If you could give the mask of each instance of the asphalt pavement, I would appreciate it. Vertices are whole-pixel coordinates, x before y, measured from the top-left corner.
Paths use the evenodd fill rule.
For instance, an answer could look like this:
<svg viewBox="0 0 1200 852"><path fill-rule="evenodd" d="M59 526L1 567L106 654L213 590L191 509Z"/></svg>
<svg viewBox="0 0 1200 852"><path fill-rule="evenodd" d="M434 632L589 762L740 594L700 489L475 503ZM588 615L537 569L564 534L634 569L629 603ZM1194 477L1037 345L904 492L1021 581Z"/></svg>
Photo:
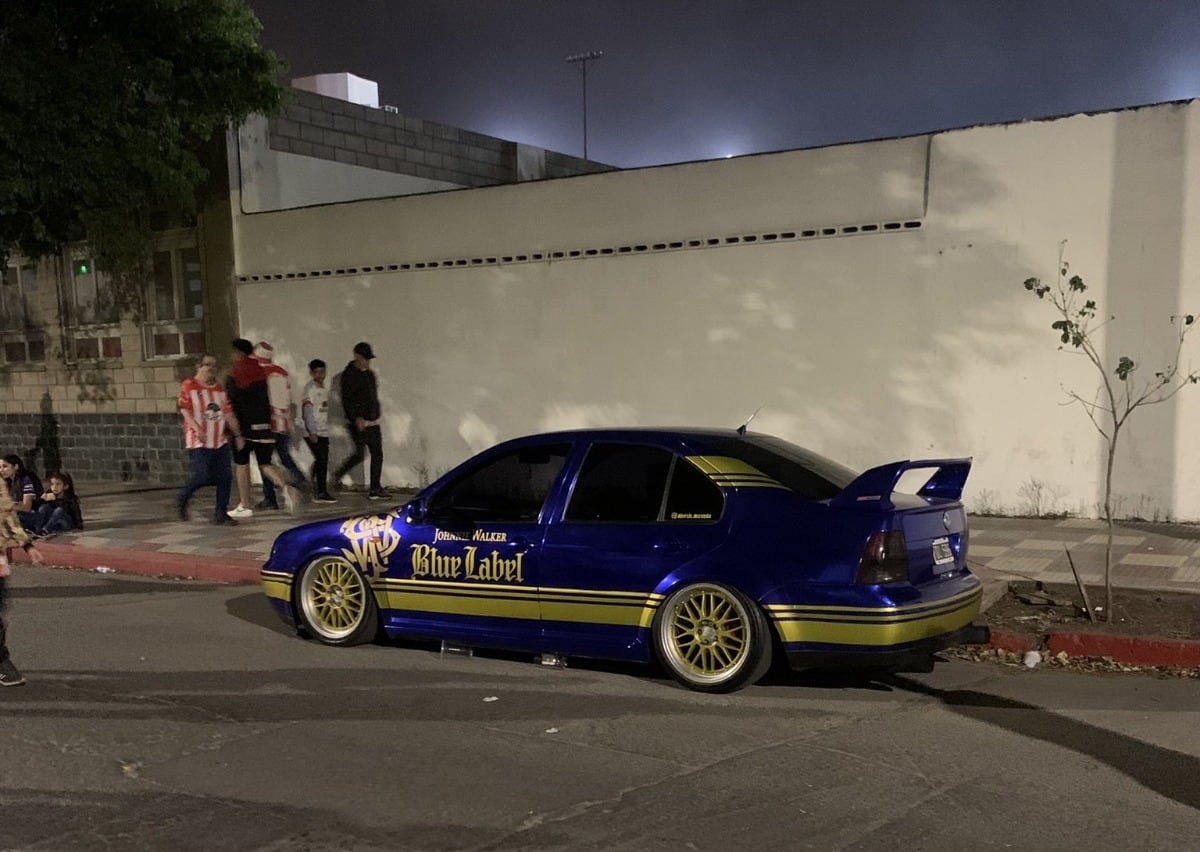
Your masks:
<svg viewBox="0 0 1200 852"><path fill-rule="evenodd" d="M303 503L293 515L281 510L263 510L231 527L211 524L213 489L202 489L191 501L191 521L177 519L174 489L158 485L121 482L79 483L86 528L39 542L46 564L83 569L245 584L259 583L259 571L276 536L288 527L314 520L385 509L401 503L412 492L395 490L392 501L369 501L364 490L341 490L336 504ZM984 609L1000 598L1014 579L1073 584L1067 549L1086 584L1103 584L1104 521L1073 518L1018 518L971 516L969 565L985 584ZM1200 525L1134 522L1120 522L1114 540L1114 587L1200 593ZM1199 640L1193 654L1200 665Z"/></svg>
<svg viewBox="0 0 1200 852"><path fill-rule="evenodd" d="M692 692L651 667L572 660L566 667L539 665L528 655L440 653L435 643L390 642L340 649L297 638L254 587L19 566L12 579L9 644L28 685L0 691L0 850L56 852L432 852L681 852L685 850L1051 850L1192 852L1200 813L1200 681L1182 678L1096 676L1057 668L1024 669L947 659L930 672L897 676L774 672L755 686L726 696Z"/></svg>

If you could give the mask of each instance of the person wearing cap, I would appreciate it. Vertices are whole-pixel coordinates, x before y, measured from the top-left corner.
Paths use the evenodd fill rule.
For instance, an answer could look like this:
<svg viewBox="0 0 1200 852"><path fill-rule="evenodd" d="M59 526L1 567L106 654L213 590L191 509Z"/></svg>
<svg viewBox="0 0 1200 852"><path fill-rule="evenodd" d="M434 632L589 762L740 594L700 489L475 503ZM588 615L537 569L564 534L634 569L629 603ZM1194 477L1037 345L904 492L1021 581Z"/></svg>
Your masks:
<svg viewBox="0 0 1200 852"><path fill-rule="evenodd" d="M267 376L268 395L271 411L271 429L275 442L275 452L281 465L291 477L293 485L299 488L305 487L307 479L292 457L290 438L294 423L290 378L287 370L275 362L273 345L266 341L260 341L253 350L253 357L259 362ZM263 478L263 499L253 508L264 510L277 510L279 506L275 487L269 478Z"/></svg>
<svg viewBox="0 0 1200 852"><path fill-rule="evenodd" d="M362 463L368 450L370 454L368 498L373 500L384 499L388 496L381 483L383 457L380 423L381 414L376 377L369 363L376 357L370 344L364 341L356 344L353 349L353 360L348 363L341 376L340 391L348 428L354 444L354 452L339 465L333 474L332 480L336 485L350 471Z"/></svg>
<svg viewBox="0 0 1200 852"><path fill-rule="evenodd" d="M233 363L226 381L226 389L233 415L231 425L234 431L234 471L240 500L237 507L227 513L233 518L251 517L254 513L250 506L250 484L249 461L252 453L256 458L264 480L269 479L283 492L285 504L289 512L295 512L297 494L286 478L271 462L275 439L271 429L271 414L266 374L260 362L253 357L254 346L248 340L239 338L232 342Z"/></svg>

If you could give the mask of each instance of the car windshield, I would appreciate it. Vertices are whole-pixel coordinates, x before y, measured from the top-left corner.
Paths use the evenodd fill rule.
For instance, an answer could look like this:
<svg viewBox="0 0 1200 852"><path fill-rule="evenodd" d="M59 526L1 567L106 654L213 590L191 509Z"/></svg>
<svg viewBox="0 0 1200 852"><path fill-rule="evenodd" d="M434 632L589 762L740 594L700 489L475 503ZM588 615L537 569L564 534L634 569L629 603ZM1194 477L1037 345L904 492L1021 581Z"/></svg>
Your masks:
<svg viewBox="0 0 1200 852"><path fill-rule="evenodd" d="M806 499L823 500L832 498L857 477L858 473L843 465L783 440L766 435L747 435L742 437L716 440L712 443L720 454L741 460L784 485Z"/></svg>

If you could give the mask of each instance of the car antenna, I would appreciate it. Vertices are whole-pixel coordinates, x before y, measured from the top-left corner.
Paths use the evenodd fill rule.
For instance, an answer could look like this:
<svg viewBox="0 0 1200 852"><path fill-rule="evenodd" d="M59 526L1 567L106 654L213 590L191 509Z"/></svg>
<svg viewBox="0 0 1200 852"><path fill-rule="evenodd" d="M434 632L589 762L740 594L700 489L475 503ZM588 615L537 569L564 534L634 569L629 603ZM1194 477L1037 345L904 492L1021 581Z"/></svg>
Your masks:
<svg viewBox="0 0 1200 852"><path fill-rule="evenodd" d="M738 435L745 435L749 424L764 406L765 404L759 406L747 419L743 424L738 427L736 431Z"/></svg>

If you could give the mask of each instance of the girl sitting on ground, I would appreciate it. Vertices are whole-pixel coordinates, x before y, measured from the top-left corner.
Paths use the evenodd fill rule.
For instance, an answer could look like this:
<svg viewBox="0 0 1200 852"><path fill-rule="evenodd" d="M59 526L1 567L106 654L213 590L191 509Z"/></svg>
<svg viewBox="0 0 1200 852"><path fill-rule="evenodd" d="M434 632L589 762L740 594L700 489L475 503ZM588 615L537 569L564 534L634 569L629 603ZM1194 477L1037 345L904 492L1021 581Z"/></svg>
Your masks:
<svg viewBox="0 0 1200 852"><path fill-rule="evenodd" d="M9 454L0 459L0 475L3 479L8 496L14 504L17 512L30 512L34 509L37 497L41 489L41 484L33 474L27 469L19 456L15 454Z"/></svg>
<svg viewBox="0 0 1200 852"><path fill-rule="evenodd" d="M41 497L41 504L35 512L27 528L30 532L39 535L45 535L82 529L83 522L80 502L74 488L73 479L70 474L57 470L48 476L49 488Z"/></svg>

